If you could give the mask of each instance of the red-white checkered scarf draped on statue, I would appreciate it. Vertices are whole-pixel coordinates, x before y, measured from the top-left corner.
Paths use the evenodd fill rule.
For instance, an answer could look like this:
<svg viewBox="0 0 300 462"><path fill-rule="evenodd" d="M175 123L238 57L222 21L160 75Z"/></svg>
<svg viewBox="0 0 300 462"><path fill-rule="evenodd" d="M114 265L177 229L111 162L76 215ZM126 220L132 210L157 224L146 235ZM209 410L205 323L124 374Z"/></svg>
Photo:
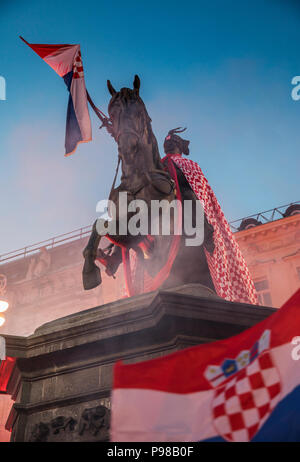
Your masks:
<svg viewBox="0 0 300 462"><path fill-rule="evenodd" d="M209 223L214 229L213 235L214 247L213 253L205 249L205 253L212 280L217 293L221 297L231 301L258 304L256 291L247 266L239 247L232 233L229 225L223 213L216 197L201 169L197 163L189 159L184 158L182 154L189 155L189 141L181 138L178 134L186 130L179 127L169 131L164 142L164 149L166 156L163 160L164 164L172 176L172 171L174 175L175 168L170 168L170 162L180 168L191 188L202 203L206 217Z"/></svg>

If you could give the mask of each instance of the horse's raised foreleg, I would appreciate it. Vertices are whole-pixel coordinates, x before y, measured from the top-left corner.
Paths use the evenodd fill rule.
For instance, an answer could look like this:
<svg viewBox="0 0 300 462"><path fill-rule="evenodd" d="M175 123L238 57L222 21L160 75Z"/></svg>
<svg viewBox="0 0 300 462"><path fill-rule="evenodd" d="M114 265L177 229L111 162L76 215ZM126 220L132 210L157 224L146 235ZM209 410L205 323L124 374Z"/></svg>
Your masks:
<svg viewBox="0 0 300 462"><path fill-rule="evenodd" d="M95 263L95 260L97 256L97 252L98 248L101 238L97 231L96 226L97 221L95 221L92 230L88 243L83 252L84 260L84 264L82 274L83 281L83 285L85 290L89 290L94 288L101 284L102 281L100 269Z"/></svg>

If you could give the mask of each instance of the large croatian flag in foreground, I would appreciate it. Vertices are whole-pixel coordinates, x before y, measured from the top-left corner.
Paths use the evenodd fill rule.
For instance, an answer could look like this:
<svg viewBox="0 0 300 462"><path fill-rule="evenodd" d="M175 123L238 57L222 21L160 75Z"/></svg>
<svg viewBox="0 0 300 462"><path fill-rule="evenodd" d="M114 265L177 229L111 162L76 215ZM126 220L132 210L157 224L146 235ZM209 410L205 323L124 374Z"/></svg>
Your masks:
<svg viewBox="0 0 300 462"><path fill-rule="evenodd" d="M257 441L300 441L300 289L280 310L264 321L236 336L226 340L194 347L157 359L131 365L116 364L114 372L114 384L112 396L112 418L111 441L163 441L167 442L220 441L238 442Z"/></svg>
<svg viewBox="0 0 300 462"><path fill-rule="evenodd" d="M67 113L65 147L66 150L65 155L67 156L73 153L76 149L78 143L91 141L92 137L91 124L88 110L87 97L84 76L83 66L81 56L80 45L66 45L31 44L21 37L20 38L45 61L57 74L63 78L70 93Z"/></svg>

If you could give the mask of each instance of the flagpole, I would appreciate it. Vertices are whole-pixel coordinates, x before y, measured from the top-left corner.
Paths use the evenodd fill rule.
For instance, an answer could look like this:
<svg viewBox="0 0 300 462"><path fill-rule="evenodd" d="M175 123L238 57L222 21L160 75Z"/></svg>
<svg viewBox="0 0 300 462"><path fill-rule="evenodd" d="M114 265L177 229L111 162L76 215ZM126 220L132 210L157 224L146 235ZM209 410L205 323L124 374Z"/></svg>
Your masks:
<svg viewBox="0 0 300 462"><path fill-rule="evenodd" d="M112 134L109 128L112 128L111 123L109 117L106 116L94 103L90 96L88 91L86 89L87 99L95 113L101 121L102 122L102 126L100 127L101 129L104 125L108 130L111 135Z"/></svg>
<svg viewBox="0 0 300 462"><path fill-rule="evenodd" d="M28 42L21 36L18 37L23 41L23 42L29 46L30 46L29 42Z"/></svg>

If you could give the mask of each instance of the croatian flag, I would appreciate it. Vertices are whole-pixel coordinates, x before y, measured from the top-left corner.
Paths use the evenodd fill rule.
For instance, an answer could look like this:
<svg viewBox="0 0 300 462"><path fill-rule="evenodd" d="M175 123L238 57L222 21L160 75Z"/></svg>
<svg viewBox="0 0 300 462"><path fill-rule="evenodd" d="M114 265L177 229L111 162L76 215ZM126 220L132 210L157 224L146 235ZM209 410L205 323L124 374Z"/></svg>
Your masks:
<svg viewBox="0 0 300 462"><path fill-rule="evenodd" d="M66 126L65 149L65 157L75 152L78 143L87 142L92 141L92 135L90 118L88 109L87 98L82 60L81 56L80 45L70 45L66 44L62 45L32 44L28 43L24 38L20 37L23 41L45 61L57 74L63 78L70 94L68 105Z"/></svg>
<svg viewBox="0 0 300 462"><path fill-rule="evenodd" d="M114 371L114 383L112 395L112 417L111 440L115 442L152 441L170 442L223 441L233 442L266 441L300 441L300 289L284 306L265 320L240 334L228 339L194 347L160 358L130 365L116 363Z"/></svg>
<svg viewBox="0 0 300 462"><path fill-rule="evenodd" d="M9 381L12 373L15 366L16 359L12 357L6 357L2 362L0 358L0 394L6 394Z"/></svg>

